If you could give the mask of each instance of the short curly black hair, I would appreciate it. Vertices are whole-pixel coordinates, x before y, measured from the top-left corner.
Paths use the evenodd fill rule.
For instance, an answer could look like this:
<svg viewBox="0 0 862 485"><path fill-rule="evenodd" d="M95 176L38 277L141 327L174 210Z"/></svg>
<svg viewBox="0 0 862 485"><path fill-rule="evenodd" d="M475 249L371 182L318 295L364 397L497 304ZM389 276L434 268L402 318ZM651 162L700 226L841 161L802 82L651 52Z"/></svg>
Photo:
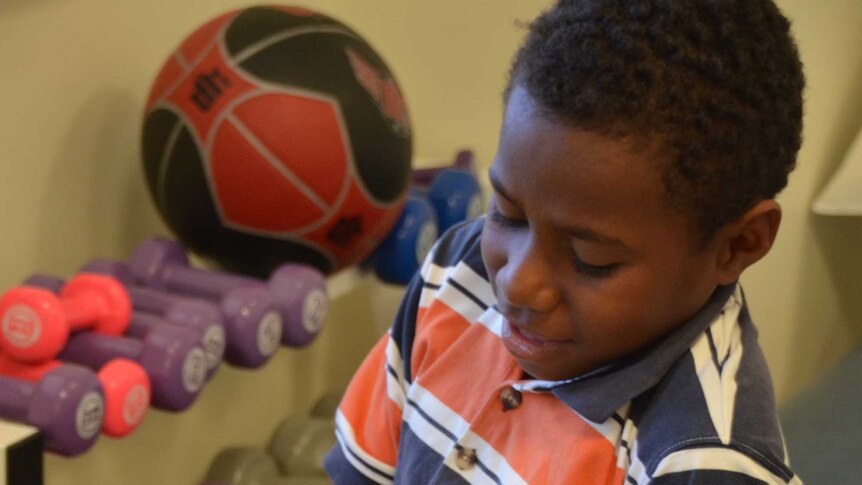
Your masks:
<svg viewBox="0 0 862 485"><path fill-rule="evenodd" d="M524 87L547 117L580 128L612 135L662 139L673 161L664 168L663 179L673 205L689 211L706 242L718 228L739 217L759 200L773 197L787 185L788 174L793 170L801 141L804 77L798 53L788 22L771 0L562 0L531 22L527 37L513 60L504 101L515 85Z"/></svg>

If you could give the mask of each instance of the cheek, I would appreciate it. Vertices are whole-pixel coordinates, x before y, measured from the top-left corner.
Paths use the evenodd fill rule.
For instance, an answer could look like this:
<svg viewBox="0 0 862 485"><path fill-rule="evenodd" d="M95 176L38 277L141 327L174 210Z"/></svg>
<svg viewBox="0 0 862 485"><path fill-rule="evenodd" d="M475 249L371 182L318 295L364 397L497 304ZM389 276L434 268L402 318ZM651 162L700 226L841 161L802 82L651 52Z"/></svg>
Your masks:
<svg viewBox="0 0 862 485"><path fill-rule="evenodd" d="M651 334L665 312L663 308L665 299L655 281L647 275L634 271L597 286L586 284L569 292L572 297L569 308L578 333L589 339L600 341L612 341L616 345L624 345L631 340L640 340L645 335Z"/></svg>
<svg viewBox="0 0 862 485"><path fill-rule="evenodd" d="M486 223L483 229L480 241L480 246L482 258L492 286L494 285L495 276L498 270L504 265L506 260L505 251L505 245L502 238L490 225Z"/></svg>

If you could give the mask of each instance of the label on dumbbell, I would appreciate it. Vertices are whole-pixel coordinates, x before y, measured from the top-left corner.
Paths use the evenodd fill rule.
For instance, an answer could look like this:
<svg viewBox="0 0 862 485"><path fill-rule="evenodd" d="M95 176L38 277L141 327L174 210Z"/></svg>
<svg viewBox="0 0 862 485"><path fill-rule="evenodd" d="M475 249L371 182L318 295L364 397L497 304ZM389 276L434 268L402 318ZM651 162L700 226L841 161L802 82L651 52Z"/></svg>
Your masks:
<svg viewBox="0 0 862 485"><path fill-rule="evenodd" d="M282 335L282 320L277 311L270 311L264 315L258 327L257 338L257 344L259 353L264 356L268 356L274 353L280 344Z"/></svg>
<svg viewBox="0 0 862 485"><path fill-rule="evenodd" d="M218 366L225 351L226 342L225 329L220 325L211 325L205 332L203 336L203 346L205 353L207 368L212 369Z"/></svg>
<svg viewBox="0 0 862 485"><path fill-rule="evenodd" d="M10 307L3 316L2 323L2 329L3 335L7 342L16 347L21 348L28 348L38 341L42 331L42 323L37 313L30 307L26 305L18 304Z"/></svg>
<svg viewBox="0 0 862 485"><path fill-rule="evenodd" d="M302 323L305 330L311 334L316 334L322 329L328 306L328 298L325 292L320 289L312 289L307 295L304 301L302 310L303 314Z"/></svg>
<svg viewBox="0 0 862 485"><path fill-rule="evenodd" d="M422 225L416 245L416 260L419 264L421 266L436 240L438 236L437 227L430 221Z"/></svg>
<svg viewBox="0 0 862 485"><path fill-rule="evenodd" d="M149 392L145 385L138 384L130 389L125 398L122 410L122 416L126 425L131 426L137 425L142 419L149 405L150 401Z"/></svg>
<svg viewBox="0 0 862 485"><path fill-rule="evenodd" d="M103 397L99 392L91 391L84 395L77 407L75 419L76 432L79 437L84 440L88 440L94 437L101 429L104 418L104 402Z"/></svg>
<svg viewBox="0 0 862 485"><path fill-rule="evenodd" d="M196 346L187 354L184 360L182 370L182 381L184 389L189 393L196 393L201 389L204 383L206 372L206 356L201 348Z"/></svg>

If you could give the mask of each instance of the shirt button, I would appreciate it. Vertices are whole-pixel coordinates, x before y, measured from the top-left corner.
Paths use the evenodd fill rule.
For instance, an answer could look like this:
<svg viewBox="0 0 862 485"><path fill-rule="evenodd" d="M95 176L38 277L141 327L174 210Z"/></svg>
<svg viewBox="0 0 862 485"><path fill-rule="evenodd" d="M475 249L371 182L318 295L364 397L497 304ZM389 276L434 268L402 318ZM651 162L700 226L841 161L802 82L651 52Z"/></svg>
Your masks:
<svg viewBox="0 0 862 485"><path fill-rule="evenodd" d="M456 457L456 465L459 469L463 470L467 470L471 468L476 464L477 460L476 451L470 448L465 448L459 445L456 445L457 456Z"/></svg>
<svg viewBox="0 0 862 485"><path fill-rule="evenodd" d="M522 393L510 386L508 386L501 391L500 395L500 399L503 406L502 410L505 412L516 408L521 405L522 399Z"/></svg>

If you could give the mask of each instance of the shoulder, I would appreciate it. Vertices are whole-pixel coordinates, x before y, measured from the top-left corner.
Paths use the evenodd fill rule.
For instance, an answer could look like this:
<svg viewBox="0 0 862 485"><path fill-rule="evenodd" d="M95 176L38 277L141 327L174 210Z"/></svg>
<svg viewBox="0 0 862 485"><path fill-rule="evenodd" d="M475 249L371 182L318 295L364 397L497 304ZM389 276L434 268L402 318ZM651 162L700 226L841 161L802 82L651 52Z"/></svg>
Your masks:
<svg viewBox="0 0 862 485"><path fill-rule="evenodd" d="M470 221L463 222L451 228L442 235L433 247L426 261L425 266L431 265L443 268L453 267L462 262L478 273L484 275L485 269L481 259L480 241L485 219L484 216ZM423 278L427 272L427 268L423 268Z"/></svg>
<svg viewBox="0 0 862 485"><path fill-rule="evenodd" d="M793 483L795 476L789 468L778 421L770 375L746 306L742 302L738 314L729 319L717 319L701 336L653 389L632 401L632 418L638 429L637 459L643 466L646 477L657 477L666 475L689 476L694 473L705 476L718 471L756 478L767 483ZM728 483L722 479L716 482L705 481L696 483ZM747 483L735 480L731 483Z"/></svg>

